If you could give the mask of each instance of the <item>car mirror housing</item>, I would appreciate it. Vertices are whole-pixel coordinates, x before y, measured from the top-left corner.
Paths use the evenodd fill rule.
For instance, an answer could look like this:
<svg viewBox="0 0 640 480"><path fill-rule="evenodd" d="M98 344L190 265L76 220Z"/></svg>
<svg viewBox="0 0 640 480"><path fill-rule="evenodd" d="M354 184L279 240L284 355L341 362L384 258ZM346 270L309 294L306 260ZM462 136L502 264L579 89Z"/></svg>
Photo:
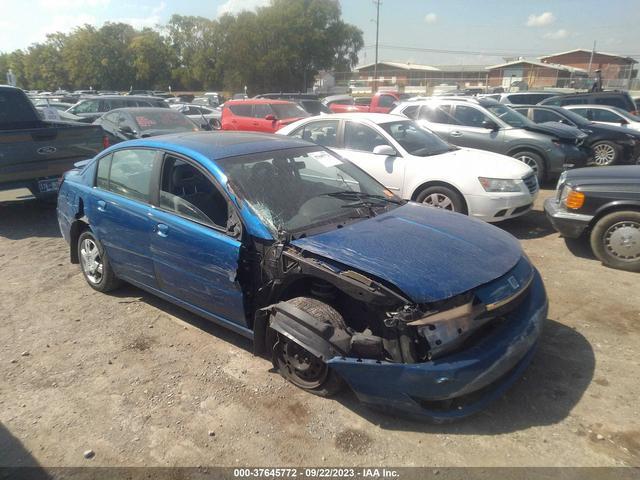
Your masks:
<svg viewBox="0 0 640 480"><path fill-rule="evenodd" d="M379 145L374 148L373 153L377 155L390 156L397 156L397 154L396 150L392 147L388 145Z"/></svg>
<svg viewBox="0 0 640 480"><path fill-rule="evenodd" d="M123 126L119 128L119 130L120 132L126 135L135 135L135 131L129 126Z"/></svg>
<svg viewBox="0 0 640 480"><path fill-rule="evenodd" d="M277 117L276 116L272 114L269 114L264 117L266 121L276 121L277 119Z"/></svg>
<svg viewBox="0 0 640 480"><path fill-rule="evenodd" d="M490 130L495 131L499 129L498 125L494 122L489 120L484 120L482 123L482 127Z"/></svg>

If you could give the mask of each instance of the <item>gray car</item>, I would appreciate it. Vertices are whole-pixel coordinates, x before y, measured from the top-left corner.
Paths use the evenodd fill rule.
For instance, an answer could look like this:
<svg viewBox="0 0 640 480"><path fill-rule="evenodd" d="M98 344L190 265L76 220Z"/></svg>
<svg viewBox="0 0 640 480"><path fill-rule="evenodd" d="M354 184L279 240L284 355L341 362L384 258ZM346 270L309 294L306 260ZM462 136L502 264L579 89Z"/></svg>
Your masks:
<svg viewBox="0 0 640 480"><path fill-rule="evenodd" d="M534 170L540 182L559 175L564 169L585 166L590 154L589 150L582 145L587 135L578 130L557 127L550 125L537 125L509 107L490 99L480 99L460 97L434 97L430 99L399 104L391 113L404 115L417 121L420 125L433 131L446 141L459 146L486 150L511 156L524 162Z"/></svg>
<svg viewBox="0 0 640 480"><path fill-rule="evenodd" d="M72 107L67 110L68 113L81 117L83 122L91 123L99 118L105 113L118 108L148 107L169 108L169 105L161 98L146 96L137 96L104 95L100 96L87 97L82 99Z"/></svg>

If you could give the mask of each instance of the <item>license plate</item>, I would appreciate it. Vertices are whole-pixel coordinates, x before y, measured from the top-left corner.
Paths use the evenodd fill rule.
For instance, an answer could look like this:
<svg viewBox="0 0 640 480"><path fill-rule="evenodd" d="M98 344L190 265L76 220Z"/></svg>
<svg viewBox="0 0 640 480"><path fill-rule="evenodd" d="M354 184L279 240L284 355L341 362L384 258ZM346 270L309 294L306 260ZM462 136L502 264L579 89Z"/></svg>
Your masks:
<svg viewBox="0 0 640 480"><path fill-rule="evenodd" d="M54 192L58 190L58 188L59 182L57 178L53 179L41 180L38 183L38 187L40 192L43 193Z"/></svg>

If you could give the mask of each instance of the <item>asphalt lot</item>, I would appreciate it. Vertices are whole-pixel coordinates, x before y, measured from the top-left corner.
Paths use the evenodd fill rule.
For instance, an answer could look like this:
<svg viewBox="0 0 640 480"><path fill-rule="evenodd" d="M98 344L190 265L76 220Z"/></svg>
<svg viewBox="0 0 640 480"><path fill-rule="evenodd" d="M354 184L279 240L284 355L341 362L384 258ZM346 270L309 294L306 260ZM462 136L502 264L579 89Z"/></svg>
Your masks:
<svg viewBox="0 0 640 480"><path fill-rule="evenodd" d="M322 466L384 465L389 466L640 466L640 275L607 269L592 257L584 242L566 243L550 226L541 210L542 200L553 193L543 189L534 212L500 226L520 238L524 249L543 275L550 300L549 317L534 361L527 373L508 394L483 413L456 424L436 426L382 415L361 406L349 392L329 400L303 393L280 378L267 360L253 356L247 340L130 286L107 296L93 291L85 283L78 266L69 264L67 246L59 234L54 208L33 202L0 207L0 466L32 465L55 466L195 466L199 465ZM85 460L83 452L92 449L96 455Z"/></svg>

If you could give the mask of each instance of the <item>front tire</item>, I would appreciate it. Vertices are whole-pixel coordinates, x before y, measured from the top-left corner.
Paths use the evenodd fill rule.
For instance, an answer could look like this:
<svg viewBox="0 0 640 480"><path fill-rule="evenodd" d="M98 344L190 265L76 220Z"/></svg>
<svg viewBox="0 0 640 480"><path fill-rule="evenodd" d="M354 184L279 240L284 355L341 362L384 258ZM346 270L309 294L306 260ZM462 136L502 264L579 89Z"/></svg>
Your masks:
<svg viewBox="0 0 640 480"><path fill-rule="evenodd" d="M533 171L537 178L539 184L543 183L546 177L546 166L543 158L538 154L534 152L528 151L521 151L514 154L513 153L513 157L529 166Z"/></svg>
<svg viewBox="0 0 640 480"><path fill-rule="evenodd" d="M120 283L113 271L109 262L108 257L103 247L91 231L87 230L80 235L77 243L78 257L84 277L88 284L94 289L100 292L105 293L116 289Z"/></svg>
<svg viewBox="0 0 640 480"><path fill-rule="evenodd" d="M593 253L603 264L609 267L629 271L640 272L640 212L634 211L617 211L609 214L600 219L593 228L590 237L590 242Z"/></svg>
<svg viewBox="0 0 640 480"><path fill-rule="evenodd" d="M337 394L345 385L338 375L324 362L316 357L292 340L276 332L272 353L273 363L283 377L298 387L311 393L324 397L328 397ZM330 324L335 328L346 330L347 328L341 315L331 306L317 299L306 297L296 297L287 302L319 320Z"/></svg>
<svg viewBox="0 0 640 480"><path fill-rule="evenodd" d="M591 148L594 155L593 163L598 166L605 166L617 164L620 156L620 147L614 143L609 141L600 141L593 144Z"/></svg>
<svg viewBox="0 0 640 480"><path fill-rule="evenodd" d="M460 213L466 213L465 203L464 199L459 193L448 187L438 185L425 188L418 193L416 197L416 202L422 203L428 206Z"/></svg>

